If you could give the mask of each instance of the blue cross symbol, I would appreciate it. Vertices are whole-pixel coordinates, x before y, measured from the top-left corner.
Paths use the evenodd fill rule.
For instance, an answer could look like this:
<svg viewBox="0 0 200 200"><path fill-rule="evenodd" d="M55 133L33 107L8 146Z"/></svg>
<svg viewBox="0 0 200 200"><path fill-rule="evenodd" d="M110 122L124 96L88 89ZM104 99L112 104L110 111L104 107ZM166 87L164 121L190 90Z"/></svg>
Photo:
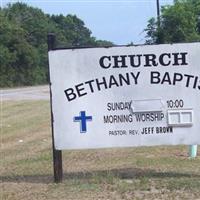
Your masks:
<svg viewBox="0 0 200 200"><path fill-rule="evenodd" d="M86 123L88 121L92 121L92 116L86 116L86 112L85 111L81 111L80 114L80 116L75 116L74 118L74 122L80 122L80 133L86 133L87 132L87 128Z"/></svg>

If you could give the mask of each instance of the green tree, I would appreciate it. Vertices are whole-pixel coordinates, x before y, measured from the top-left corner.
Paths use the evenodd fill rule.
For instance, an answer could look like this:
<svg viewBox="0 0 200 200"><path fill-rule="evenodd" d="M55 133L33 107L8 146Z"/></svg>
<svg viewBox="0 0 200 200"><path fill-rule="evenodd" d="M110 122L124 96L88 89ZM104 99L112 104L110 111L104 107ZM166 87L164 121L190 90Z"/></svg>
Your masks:
<svg viewBox="0 0 200 200"><path fill-rule="evenodd" d="M90 45L95 43L95 38L91 37L91 31L86 27L85 26L84 22L75 15L66 15L68 16L58 15L59 16L52 15L51 19L55 22L56 26L60 29L65 37L65 47L66 45L70 47L72 46L76 47L81 46L90 46Z"/></svg>
<svg viewBox="0 0 200 200"><path fill-rule="evenodd" d="M0 56L1 78L0 87L8 86L31 85L46 83L48 79L47 40L47 33L55 33L57 41L57 45L60 47L85 46L109 46L113 43L106 41L98 40L91 35L91 31L86 27L83 21L74 15L51 15L43 13L40 9L31 7L24 3L13 3L4 8L0 8Z"/></svg>
<svg viewBox="0 0 200 200"><path fill-rule="evenodd" d="M17 25L8 21L6 17L2 17L0 24L0 28L1 60L1 86L8 86L29 85L42 82L43 77L43 72L39 70L38 62L39 58L37 54L37 50L32 46L25 40L25 35L24 30Z"/></svg>
<svg viewBox="0 0 200 200"><path fill-rule="evenodd" d="M162 7L160 19L160 26L158 26L158 21L155 20L157 19L151 18L149 21L146 29L145 30L147 35L146 36L146 43L150 44L159 43L170 43L189 42L200 41L200 0L176 0L173 6L168 6Z"/></svg>
<svg viewBox="0 0 200 200"><path fill-rule="evenodd" d="M109 41L105 40L97 40L95 41L96 45L95 43L94 46L101 47L113 46L113 43Z"/></svg>

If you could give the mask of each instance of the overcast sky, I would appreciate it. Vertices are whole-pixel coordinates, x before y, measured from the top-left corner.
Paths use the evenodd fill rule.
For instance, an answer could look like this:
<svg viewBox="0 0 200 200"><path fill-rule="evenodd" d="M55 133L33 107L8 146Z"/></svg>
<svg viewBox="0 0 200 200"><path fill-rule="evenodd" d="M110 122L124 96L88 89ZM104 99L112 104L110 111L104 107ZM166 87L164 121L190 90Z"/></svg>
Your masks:
<svg viewBox="0 0 200 200"><path fill-rule="evenodd" d="M114 42L116 44L127 44L131 42L135 44L140 44L144 43L145 39L144 38L145 34L143 31L147 24L148 19L152 17L156 17L156 0L95 0L31 0L22 0L19 2L24 2L32 6L42 9L45 13L54 14L61 14L65 15L70 14L75 14L84 21L86 26L92 31L92 35L98 39L107 40ZM160 0L160 6L165 5L172 4L173 0ZM0 0L1 2L1 6L5 6L8 2L12 3L17 1Z"/></svg>

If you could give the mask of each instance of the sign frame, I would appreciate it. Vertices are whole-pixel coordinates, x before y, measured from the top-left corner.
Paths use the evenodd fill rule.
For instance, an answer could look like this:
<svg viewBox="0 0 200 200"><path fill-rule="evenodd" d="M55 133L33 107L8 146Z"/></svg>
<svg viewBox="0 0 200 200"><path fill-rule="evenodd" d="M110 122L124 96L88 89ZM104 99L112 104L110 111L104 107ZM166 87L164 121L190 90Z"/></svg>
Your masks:
<svg viewBox="0 0 200 200"><path fill-rule="evenodd" d="M62 156L62 151L55 148L54 133L54 129L53 124L54 118L52 108L52 92L51 87L50 72L50 68L48 63L48 72L49 84L50 98L50 102L51 118L51 122L52 140L52 144L53 162L54 180L55 184L56 183L62 182L63 176ZM47 37L48 51L55 49L55 41L56 39L55 34L51 33L49 33Z"/></svg>
<svg viewBox="0 0 200 200"><path fill-rule="evenodd" d="M51 117L52 135L52 139L53 153L53 157L54 175L54 181L57 182L61 182L63 177L62 162L62 151L55 148L54 128L54 117L52 101L52 88L54 89L51 84L50 73L50 63L49 65L49 77L50 95L50 99L51 113ZM74 47L64 48L66 47L57 48L55 45L55 35L51 33L52 34L48 34L48 51L54 50L71 49L69 50L78 49L93 48L97 48L99 47ZM83 117L83 116L87 118L87 120L92 120L92 117L85 114L84 111L80 111L80 116L75 116L74 119L75 122L79 122L81 117ZM101 47L99 48L117 47L126 47L126 45L111 45L113 46L107 46ZM174 112L171 112L172 115L174 115ZM184 112L188 112L187 110L185 111L184 109ZM138 45L141 46L146 46L144 45ZM53 78L52 81L54 80ZM185 113L180 113L183 114ZM56 64L55 66L57 66ZM65 67L67 67L66 65ZM186 125L188 125L187 123ZM84 130L83 131L84 133Z"/></svg>

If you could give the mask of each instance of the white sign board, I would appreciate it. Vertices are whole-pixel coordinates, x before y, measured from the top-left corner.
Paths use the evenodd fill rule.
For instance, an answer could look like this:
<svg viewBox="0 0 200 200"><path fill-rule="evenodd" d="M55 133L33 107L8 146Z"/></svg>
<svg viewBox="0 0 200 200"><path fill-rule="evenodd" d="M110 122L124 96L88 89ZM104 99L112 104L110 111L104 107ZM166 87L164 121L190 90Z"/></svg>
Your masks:
<svg viewBox="0 0 200 200"><path fill-rule="evenodd" d="M190 144L200 144L200 43L192 43L188 44L178 44L162 45L96 48L74 49L60 49L49 51L50 76L51 82L54 136L56 149L75 149L96 148L119 147L165 145Z"/></svg>

